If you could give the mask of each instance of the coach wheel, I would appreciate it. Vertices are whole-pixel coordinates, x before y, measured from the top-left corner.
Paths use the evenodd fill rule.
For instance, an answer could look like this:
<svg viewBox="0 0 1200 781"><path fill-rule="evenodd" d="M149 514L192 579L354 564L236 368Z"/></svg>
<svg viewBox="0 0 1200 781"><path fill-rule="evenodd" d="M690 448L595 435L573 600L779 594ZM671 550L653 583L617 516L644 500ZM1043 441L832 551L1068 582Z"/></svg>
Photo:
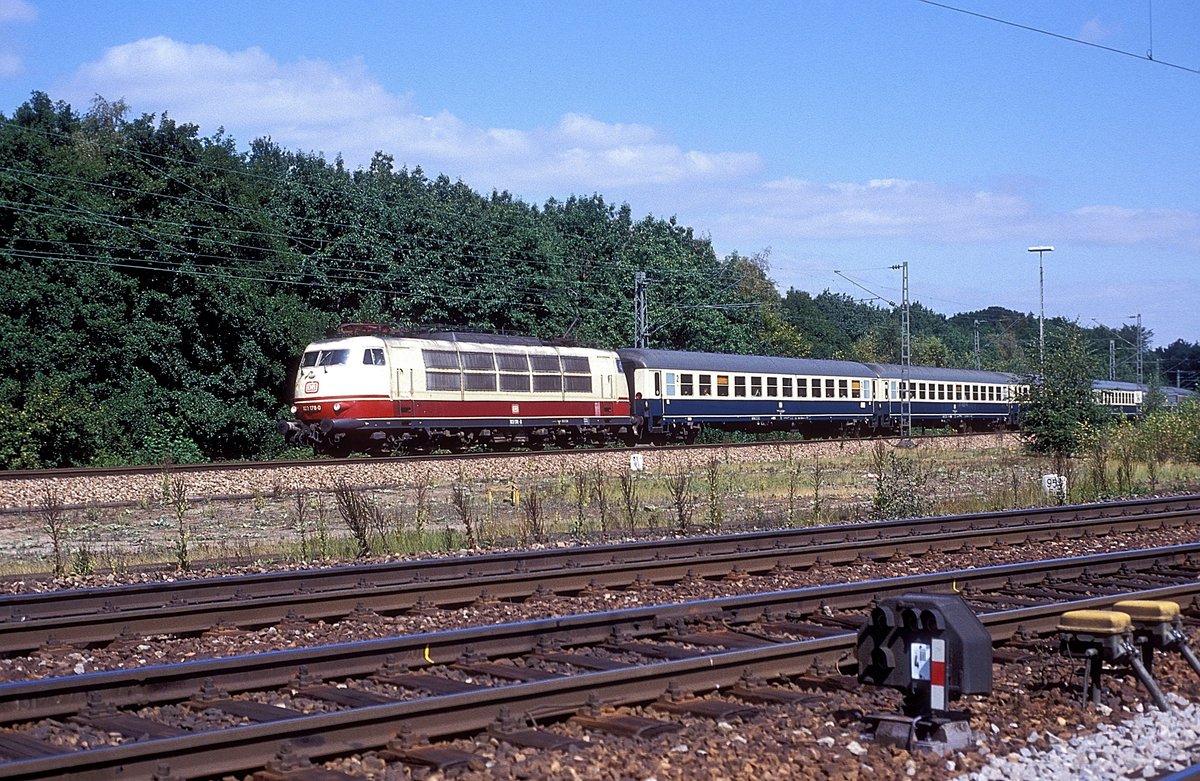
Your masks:
<svg viewBox="0 0 1200 781"><path fill-rule="evenodd" d="M656 447L666 446L669 440L667 433L655 433L650 435L649 442Z"/></svg>
<svg viewBox="0 0 1200 781"><path fill-rule="evenodd" d="M694 444L698 437L701 430L697 427L686 430L684 437L685 444L689 445Z"/></svg>

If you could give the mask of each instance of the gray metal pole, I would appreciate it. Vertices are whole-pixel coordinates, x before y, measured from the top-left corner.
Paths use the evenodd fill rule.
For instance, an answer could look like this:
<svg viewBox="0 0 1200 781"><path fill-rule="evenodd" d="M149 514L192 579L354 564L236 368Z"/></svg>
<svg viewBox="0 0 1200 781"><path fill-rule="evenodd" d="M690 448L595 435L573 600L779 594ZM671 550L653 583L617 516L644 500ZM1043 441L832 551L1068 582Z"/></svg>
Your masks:
<svg viewBox="0 0 1200 781"><path fill-rule="evenodd" d="M635 274L634 309L635 325L634 344L636 348L644 349L648 347L648 328L646 302L646 273L638 270Z"/></svg>

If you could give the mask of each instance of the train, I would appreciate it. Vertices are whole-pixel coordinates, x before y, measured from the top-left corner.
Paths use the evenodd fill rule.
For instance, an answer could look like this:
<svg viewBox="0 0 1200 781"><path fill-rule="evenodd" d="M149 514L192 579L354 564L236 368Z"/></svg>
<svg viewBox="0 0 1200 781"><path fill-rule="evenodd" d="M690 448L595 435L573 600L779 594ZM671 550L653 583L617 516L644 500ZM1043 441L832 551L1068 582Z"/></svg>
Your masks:
<svg viewBox="0 0 1200 781"><path fill-rule="evenodd" d="M292 446L311 447L317 455L420 453L442 450L526 448L691 443L706 429L742 433L794 432L806 436L885 434L900 431L903 408L901 389L907 379L910 422L916 428L968 430L1014 429L1020 422L1020 398L1028 386L1025 378L1002 372L831 360L641 349L602 350L523 337L449 331L415 333L375 324L343 324L335 335L306 346L296 371L291 420L280 421L278 428ZM1096 381L1097 399L1120 415L1138 415L1147 388L1133 383ZM1191 392L1170 388L1166 398L1176 401Z"/></svg>

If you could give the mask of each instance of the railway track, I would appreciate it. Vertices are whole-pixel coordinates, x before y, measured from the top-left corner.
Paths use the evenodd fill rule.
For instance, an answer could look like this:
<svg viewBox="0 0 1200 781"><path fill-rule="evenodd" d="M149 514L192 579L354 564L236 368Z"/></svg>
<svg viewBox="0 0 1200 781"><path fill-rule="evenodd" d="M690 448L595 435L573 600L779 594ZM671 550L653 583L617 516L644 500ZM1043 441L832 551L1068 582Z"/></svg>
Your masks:
<svg viewBox="0 0 1200 781"><path fill-rule="evenodd" d="M490 600L519 601L539 596L576 594L589 589L625 589L703 579L800 571L820 563L845 565L941 552L1186 527L1200 514L1200 496L869 523L565 549L517 552L458 558L283 572L116 587L0 596L0 654L24 653L48 645L94 645L151 635L200 633L218 627L256 628L287 620L336 620L366 611L389 615L430 608L449 608Z"/></svg>
<svg viewBox="0 0 1200 781"><path fill-rule="evenodd" d="M269 768L269 772L300 771L311 761L372 750L385 760L446 770L472 762L461 750L425 745L406 734L440 738L488 730L495 739L529 747L584 749L552 722L567 718L602 742L613 734L644 737L673 729L677 717L751 718L758 708L809 703L826 691L852 686L854 634L874 600L913 591L960 592L981 618L996 644L1031 642L1052 631L1065 610L1102 608L1122 599L1173 600L1194 620L1200 595L1200 543L663 605L340 645L0 685L0 752L0 778L205 778ZM23 725L33 719L54 719L108 735L112 744L67 751L28 733ZM660 715L648 720L611 710L649 704ZM537 728L511 714L537 714Z"/></svg>
<svg viewBox="0 0 1200 781"><path fill-rule="evenodd" d="M188 464L169 464L22 470L0 470L0 486L7 482L48 481L95 477L154 476L164 474L199 474L211 472L246 470L261 470L268 471L299 468L335 468L347 465L379 465L521 458L551 458L567 455L609 454L613 453L690 451L694 452L734 450L777 445L794 445L843 441L866 442L895 440L895 436L857 437L846 440L822 440L806 439L710 444L673 444L653 446L557 449L510 451L420 454L382 457L358 457L337 459L326 457L281 461L234 461ZM985 437L993 434L972 432L947 434L925 435L916 439L935 439Z"/></svg>

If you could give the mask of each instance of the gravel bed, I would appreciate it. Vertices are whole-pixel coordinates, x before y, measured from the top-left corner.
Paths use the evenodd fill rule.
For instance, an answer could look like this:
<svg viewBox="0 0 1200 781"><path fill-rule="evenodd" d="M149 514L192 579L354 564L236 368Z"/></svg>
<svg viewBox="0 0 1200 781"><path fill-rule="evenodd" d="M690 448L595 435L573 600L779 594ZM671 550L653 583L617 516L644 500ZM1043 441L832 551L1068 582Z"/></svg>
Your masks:
<svg viewBox="0 0 1200 781"><path fill-rule="evenodd" d="M845 456L869 452L876 441L851 439L771 443L748 447L689 450L642 449L604 453L565 451L535 456L527 453L473 460L429 460L389 463L355 458L321 467L290 467L283 465L269 469L234 469L185 475L190 496L283 496L315 489L328 490L338 479L363 486L408 485L426 481L445 485L461 477L468 481L525 480L561 473L570 475L580 470L600 470L612 474L629 469L629 453L642 454L647 474L665 474L680 467L701 465L717 454L724 463L757 463ZM56 490L65 505L95 505L144 501L154 506L162 500L164 471L141 475L41 480L0 480L0 509L36 507L47 488ZM921 440L922 451L941 452L1019 447L1020 441L1016 434L1002 433L961 437L933 437Z"/></svg>

